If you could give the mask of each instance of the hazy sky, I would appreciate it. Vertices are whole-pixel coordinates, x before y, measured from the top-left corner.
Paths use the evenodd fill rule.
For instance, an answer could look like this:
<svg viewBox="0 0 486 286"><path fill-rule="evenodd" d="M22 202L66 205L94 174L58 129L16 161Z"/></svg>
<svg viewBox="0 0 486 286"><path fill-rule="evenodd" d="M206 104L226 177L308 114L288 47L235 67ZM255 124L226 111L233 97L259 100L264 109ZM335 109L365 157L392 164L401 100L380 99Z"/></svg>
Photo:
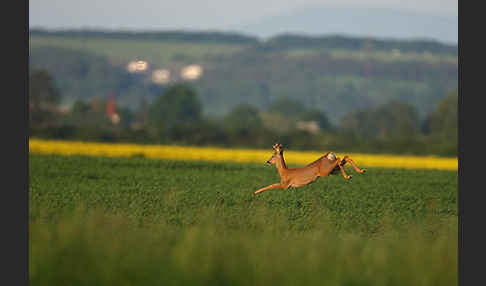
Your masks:
<svg viewBox="0 0 486 286"><path fill-rule="evenodd" d="M364 8L391 8L429 14L447 16L457 16L458 5L456 0L308 0L246 0L242 1L224 0L178 0L174 1L142 0L135 1L131 0L29 0L29 27L64 28L95 27L101 28L148 29L175 29L179 28L202 29L217 29L222 30L241 25L250 24L268 16L275 16L291 12L294 10L318 6Z"/></svg>

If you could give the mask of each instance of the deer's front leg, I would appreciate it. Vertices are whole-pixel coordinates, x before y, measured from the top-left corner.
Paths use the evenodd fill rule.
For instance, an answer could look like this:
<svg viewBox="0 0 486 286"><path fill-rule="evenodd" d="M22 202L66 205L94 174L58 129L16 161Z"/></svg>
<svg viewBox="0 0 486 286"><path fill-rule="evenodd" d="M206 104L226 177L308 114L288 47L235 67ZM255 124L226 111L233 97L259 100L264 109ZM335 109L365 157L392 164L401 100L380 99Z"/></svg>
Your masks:
<svg viewBox="0 0 486 286"><path fill-rule="evenodd" d="M344 155L343 161L348 162L349 162L356 171L361 174L367 171L365 170L367 169L360 169L350 157L346 155L345 157Z"/></svg>
<svg viewBox="0 0 486 286"><path fill-rule="evenodd" d="M280 188L281 189L285 189L285 185L284 187L281 183L276 183L260 189L254 192L255 195L266 190L272 189L276 189Z"/></svg>

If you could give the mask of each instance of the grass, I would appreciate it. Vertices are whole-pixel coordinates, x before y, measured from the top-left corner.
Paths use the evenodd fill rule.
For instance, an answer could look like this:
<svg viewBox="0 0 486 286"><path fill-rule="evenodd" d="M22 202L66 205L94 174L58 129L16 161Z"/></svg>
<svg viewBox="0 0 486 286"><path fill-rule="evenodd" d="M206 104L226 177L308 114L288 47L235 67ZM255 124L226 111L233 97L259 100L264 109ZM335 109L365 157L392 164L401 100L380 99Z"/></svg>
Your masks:
<svg viewBox="0 0 486 286"><path fill-rule="evenodd" d="M126 64L129 60L141 59L160 67L165 65L175 60L200 62L205 61L207 57L225 55L229 55L241 51L248 46L240 44L202 43L188 43L172 41L107 39L91 38L82 39L51 36L29 36L29 47L46 46L53 46L83 51L93 52L102 55L107 56L114 64ZM443 63L458 64L457 56L443 55L437 55L429 53L402 53L398 55L392 51L352 51L339 49L330 51L329 54L332 58L340 59L363 60L374 60L382 62L401 62L416 61L425 62L433 64ZM327 50L297 48L288 51L286 56L290 59L297 59L303 57L317 57L321 53Z"/></svg>
<svg viewBox="0 0 486 286"><path fill-rule="evenodd" d="M264 192L257 196L251 194L258 188L278 181L278 175L274 167L248 163L220 163L158 160L142 158L112 158L29 154L30 191L29 196L30 229L29 236L29 276L32 285L324 285L457 285L457 172L449 171L368 168L366 175L355 175L350 182L339 176L324 177L309 186L286 191L278 190Z"/></svg>
<svg viewBox="0 0 486 286"><path fill-rule="evenodd" d="M324 53L328 54L330 58L346 60L365 61L374 61L386 63L401 62L419 62L433 64L438 64L442 63L451 64L458 64L458 56L427 53L408 52L386 51L372 50L366 51L360 50L360 51L341 49L323 50L310 48L306 49L301 48L299 49L294 49L287 51L287 58L292 59L296 59L318 57L320 54Z"/></svg>
<svg viewBox="0 0 486 286"><path fill-rule="evenodd" d="M458 64L458 60L457 56L447 55L434 54L425 52L425 53L408 52L406 53L398 53L391 51L367 51L369 52L360 51L334 50L330 52L330 57L337 59L369 60L384 62L411 62L415 61L420 62L425 62L431 64L438 64L442 63L453 64Z"/></svg>

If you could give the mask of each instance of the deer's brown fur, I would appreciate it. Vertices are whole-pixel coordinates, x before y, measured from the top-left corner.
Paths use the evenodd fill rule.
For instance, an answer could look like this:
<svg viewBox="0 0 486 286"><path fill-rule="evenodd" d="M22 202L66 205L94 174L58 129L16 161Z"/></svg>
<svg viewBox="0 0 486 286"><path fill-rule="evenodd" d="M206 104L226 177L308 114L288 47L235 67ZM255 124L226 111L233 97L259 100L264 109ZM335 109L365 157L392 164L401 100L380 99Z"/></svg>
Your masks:
<svg viewBox="0 0 486 286"><path fill-rule="evenodd" d="M273 189L287 189L291 187L301 187L309 184L321 177L326 177L337 174L339 170L345 179L351 179L351 176L346 174L343 165L349 162L356 171L361 174L365 172L365 169L360 169L348 155L344 156L342 160L333 153L329 152L315 161L301 168L287 168L283 155L283 148L281 144L273 144L274 154L267 162L268 164L275 165L279 173L281 179L280 183L273 184L266 187L261 188L254 192L255 195L266 190Z"/></svg>

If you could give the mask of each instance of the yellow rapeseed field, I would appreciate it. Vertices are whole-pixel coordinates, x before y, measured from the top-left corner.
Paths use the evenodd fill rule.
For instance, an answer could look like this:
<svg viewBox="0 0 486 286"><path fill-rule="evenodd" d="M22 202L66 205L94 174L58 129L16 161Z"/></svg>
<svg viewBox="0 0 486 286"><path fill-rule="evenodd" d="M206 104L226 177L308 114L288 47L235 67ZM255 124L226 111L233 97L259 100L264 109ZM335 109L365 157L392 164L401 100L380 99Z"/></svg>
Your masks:
<svg viewBox="0 0 486 286"><path fill-rule="evenodd" d="M142 155L148 158L169 159L174 160L193 160L227 162L249 162L264 163L272 154L271 146L267 149L263 150L243 149L230 149L207 147L189 147L177 146L100 143L72 141L29 139L29 152L42 154L81 155L122 157L127 156L138 156ZM285 158L288 165L305 165L315 160L328 151L334 151L340 158L347 154L362 168L372 167L420 169L457 170L458 162L457 158L444 158L433 156L415 156L381 155L354 153L344 153L333 150L324 150L320 152L298 151L287 150L285 153Z"/></svg>

